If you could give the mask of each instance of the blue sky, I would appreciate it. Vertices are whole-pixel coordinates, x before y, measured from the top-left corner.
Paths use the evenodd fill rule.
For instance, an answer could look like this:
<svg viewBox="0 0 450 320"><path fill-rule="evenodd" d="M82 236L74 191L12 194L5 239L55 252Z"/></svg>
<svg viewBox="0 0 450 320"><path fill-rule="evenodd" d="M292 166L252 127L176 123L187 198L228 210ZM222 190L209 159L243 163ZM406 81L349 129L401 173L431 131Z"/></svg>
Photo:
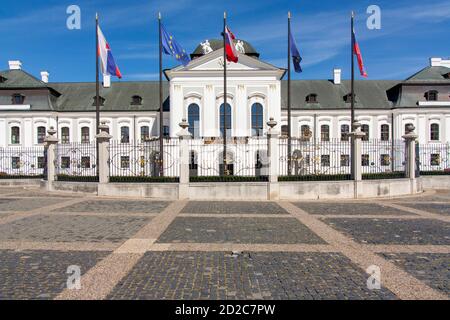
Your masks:
<svg viewBox="0 0 450 320"><path fill-rule="evenodd" d="M218 38L221 32L223 11L228 11L230 28L237 36L250 42L261 53L261 59L280 67L286 67L287 10L293 13L292 29L303 58L304 73L292 75L296 79L329 79L333 67L342 67L344 79L349 77L349 16L351 9L356 12L357 18L355 27L370 79L403 79L427 65L429 57L450 57L450 1L434 0L398 0L394 1L380 0L227 0L139 0L76 0L72 2L61 0L3 0L0 9L0 69L7 69L7 60L20 59L26 70L37 76L41 70L49 70L51 81L95 81L95 33L94 22L95 12L99 11L101 27L112 48L116 60L124 76L123 81L157 79L158 69L158 51L157 14L161 10L166 28L171 32L188 52L192 52L199 43L209 38ZM382 14L382 30L370 30L366 28L367 7L374 4L380 6ZM66 26L66 8L73 3L81 8L81 30L68 30ZM167 55L164 59L164 67L169 68L177 64Z"/></svg>

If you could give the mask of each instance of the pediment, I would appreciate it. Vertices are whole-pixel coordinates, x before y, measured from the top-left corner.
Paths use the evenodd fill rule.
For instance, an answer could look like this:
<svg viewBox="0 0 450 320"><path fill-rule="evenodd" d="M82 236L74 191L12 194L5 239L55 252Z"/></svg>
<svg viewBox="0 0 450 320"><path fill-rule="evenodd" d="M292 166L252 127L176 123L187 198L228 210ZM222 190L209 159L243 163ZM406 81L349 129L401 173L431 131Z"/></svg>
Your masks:
<svg viewBox="0 0 450 320"><path fill-rule="evenodd" d="M169 77L174 76L177 74L184 74L189 73L193 74L200 73L206 73L210 74L223 72L223 49L219 49L211 53L195 59L190 62L187 66L179 66L173 69L166 71ZM230 72L248 71L252 72L272 72L276 74L284 73L286 71L253 57L241 54L238 63L227 62L227 70Z"/></svg>

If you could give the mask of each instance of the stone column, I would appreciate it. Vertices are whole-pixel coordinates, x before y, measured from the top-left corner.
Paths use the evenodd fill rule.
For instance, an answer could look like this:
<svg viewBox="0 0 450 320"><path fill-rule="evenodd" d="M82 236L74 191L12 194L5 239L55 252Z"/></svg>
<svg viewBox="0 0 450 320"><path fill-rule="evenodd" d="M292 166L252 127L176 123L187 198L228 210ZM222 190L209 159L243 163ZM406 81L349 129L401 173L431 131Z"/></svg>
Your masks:
<svg viewBox="0 0 450 320"><path fill-rule="evenodd" d="M402 136L405 141L405 176L410 179L410 184L411 194L417 193L416 168L416 146L415 146L418 135L414 134L415 127L411 125L407 127L407 133Z"/></svg>
<svg viewBox="0 0 450 320"><path fill-rule="evenodd" d="M51 128L47 132L48 134L45 139L45 152L47 156L46 161L47 188L48 192L53 190L53 183L56 179L56 164L57 162L56 147L59 141L55 135L57 131L53 127L49 127Z"/></svg>
<svg viewBox="0 0 450 320"><path fill-rule="evenodd" d="M191 133L187 129L189 125L185 119L178 125L182 128L177 134L180 140L179 148L180 148L179 152L180 158L179 156L180 161L179 184L179 199L182 200L189 199L189 187L190 173L189 166L190 162L189 155L189 141L192 137Z"/></svg>
<svg viewBox="0 0 450 320"><path fill-rule="evenodd" d="M99 184L106 184L110 182L110 178L109 161L110 157L109 150L109 143L112 136L107 131L108 127L104 122L99 126L100 132L96 137L98 144L98 149L99 147L98 154L99 160L98 162L99 166L98 170L99 176Z"/></svg>
<svg viewBox="0 0 450 320"><path fill-rule="evenodd" d="M270 128L267 133L268 143L268 150L267 155L269 163L269 170L268 193L268 200L279 200L279 184L278 180L279 172L279 132L273 129L278 123L271 117L270 120L267 124Z"/></svg>
<svg viewBox="0 0 450 320"><path fill-rule="evenodd" d="M365 133L361 131L361 124L355 121L353 124L354 131L350 133L351 141L353 150L351 162L354 184L354 197L358 198L362 196L362 158L361 160L362 154L362 139L365 135Z"/></svg>

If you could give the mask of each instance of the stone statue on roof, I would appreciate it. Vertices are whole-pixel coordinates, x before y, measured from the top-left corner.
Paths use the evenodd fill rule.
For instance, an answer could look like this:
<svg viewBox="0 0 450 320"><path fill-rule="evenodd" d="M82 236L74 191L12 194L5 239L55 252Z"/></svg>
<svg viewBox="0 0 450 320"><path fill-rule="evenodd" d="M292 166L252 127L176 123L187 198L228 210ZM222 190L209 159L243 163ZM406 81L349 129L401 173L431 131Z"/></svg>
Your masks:
<svg viewBox="0 0 450 320"><path fill-rule="evenodd" d="M211 47L209 40L205 40L205 42L201 42L200 44L202 47L203 52L205 55L210 53L214 51L213 50Z"/></svg>
<svg viewBox="0 0 450 320"><path fill-rule="evenodd" d="M242 40L237 40L235 44L235 47L237 51L243 54L245 54L245 51L244 44Z"/></svg>

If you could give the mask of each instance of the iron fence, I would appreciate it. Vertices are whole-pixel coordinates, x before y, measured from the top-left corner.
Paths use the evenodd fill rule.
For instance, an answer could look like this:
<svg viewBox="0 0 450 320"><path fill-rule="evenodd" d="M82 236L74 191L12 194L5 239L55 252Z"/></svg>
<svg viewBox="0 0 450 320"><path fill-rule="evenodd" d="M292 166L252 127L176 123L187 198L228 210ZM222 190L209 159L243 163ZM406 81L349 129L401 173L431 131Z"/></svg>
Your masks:
<svg viewBox="0 0 450 320"><path fill-rule="evenodd" d="M405 177L405 163L406 159L405 148L405 142L401 140L386 141L375 139L371 139L362 142L361 163L362 167L363 179L397 178L401 178Z"/></svg>
<svg viewBox="0 0 450 320"><path fill-rule="evenodd" d="M82 143L76 142L64 144L57 144L56 149L56 173L59 181L67 180L74 181L98 181L97 164L97 145L95 140L89 143Z"/></svg>
<svg viewBox="0 0 450 320"><path fill-rule="evenodd" d="M348 141L342 141L338 139L331 139L328 141L324 141L316 139L296 138L291 138L291 152L289 156L289 139L283 138L279 140L279 154L280 158L279 165L279 175L281 181L292 180L345 180L351 178L351 143Z"/></svg>
<svg viewBox="0 0 450 320"><path fill-rule="evenodd" d="M253 137L249 138L227 138L227 146L226 157L224 157L224 142L222 138L208 139L195 139L189 140L189 164L191 181L242 181L246 180L257 181L266 181L269 174L268 143L267 138L263 137Z"/></svg>
<svg viewBox="0 0 450 320"><path fill-rule="evenodd" d="M11 146L7 148L0 148L0 179L11 178L42 178L46 167L46 159L43 146L29 147Z"/></svg>
<svg viewBox="0 0 450 320"><path fill-rule="evenodd" d="M418 155L420 170L421 175L433 174L450 174L450 143L431 143L427 144L420 144L418 150Z"/></svg>
<svg viewBox="0 0 450 320"><path fill-rule="evenodd" d="M160 141L155 139L142 142L140 141L132 141L129 143L122 143L119 141L111 141L109 147L110 158L109 165L111 180L116 182L160 181L170 182L174 179L161 179L164 178L179 178L179 157L180 153L179 146L179 139L172 139L164 139L163 152L163 163L162 165L160 154Z"/></svg>

